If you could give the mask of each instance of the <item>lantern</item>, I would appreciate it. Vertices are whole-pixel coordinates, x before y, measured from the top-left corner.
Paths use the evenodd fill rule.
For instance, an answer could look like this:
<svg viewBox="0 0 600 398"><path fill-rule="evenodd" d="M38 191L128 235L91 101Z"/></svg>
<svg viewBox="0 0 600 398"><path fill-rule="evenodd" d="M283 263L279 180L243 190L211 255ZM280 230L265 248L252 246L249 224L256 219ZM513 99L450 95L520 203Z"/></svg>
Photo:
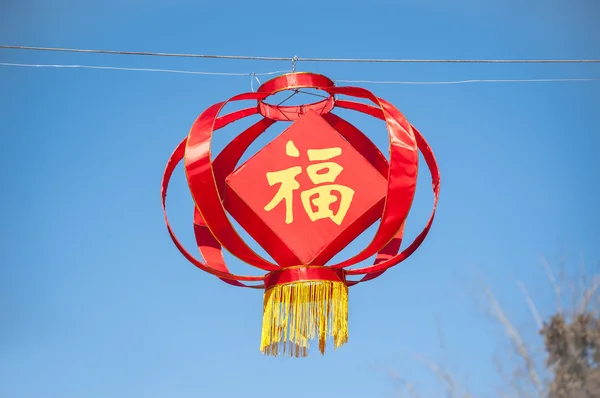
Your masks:
<svg viewBox="0 0 600 398"><path fill-rule="evenodd" d="M162 183L162 203L169 234L178 249L193 265L231 285L264 290L263 319L260 350L267 355L307 356L311 341L318 341L320 353L324 354L327 337L332 337L335 349L348 341L348 287L376 278L411 255L424 240L432 224L438 199L440 178L434 155L424 138L393 105L363 88L337 86L326 76L310 73L292 73L277 77L262 84L257 91L238 95L209 107L195 121L188 136L178 145L167 164ZM191 194L195 203L193 227L202 262L190 254L177 239L168 221L165 206L168 183L177 164L182 160ZM406 221L416 190L419 150L423 155L431 173L434 198L433 212L424 229L410 245L400 251ZM389 137L389 161L363 133L333 112L337 108L353 110L385 121ZM238 120L254 115L261 116L260 120L237 136L214 159L211 154L212 133ZM298 106L271 105L264 100L282 90L320 89L327 98L319 102ZM235 168L248 146L275 122L291 122L290 126L243 164ZM350 258L333 264L329 261L354 239L379 219L376 235L365 248ZM224 248L245 263L265 271L263 276L245 276L231 274L222 256ZM236 220L275 261L268 261L252 250L237 233L228 218L227 213ZM253 106L224 115L219 114L227 102L252 101ZM349 267L369 258L376 254L374 264L353 269ZM369 101L373 104L339 99L340 95ZM351 277L362 275L357 281Z"/></svg>

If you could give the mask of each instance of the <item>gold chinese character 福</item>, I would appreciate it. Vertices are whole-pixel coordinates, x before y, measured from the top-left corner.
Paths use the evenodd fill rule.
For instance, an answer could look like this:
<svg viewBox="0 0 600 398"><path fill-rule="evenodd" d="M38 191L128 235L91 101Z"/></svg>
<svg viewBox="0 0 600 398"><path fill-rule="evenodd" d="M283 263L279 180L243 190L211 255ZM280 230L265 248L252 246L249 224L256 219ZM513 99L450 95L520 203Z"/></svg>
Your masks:
<svg viewBox="0 0 600 398"><path fill-rule="evenodd" d="M308 149L307 154L310 161L322 161L309 165L306 169L307 175L316 186L300 193L301 201L304 209L311 221L328 218L340 226L348 211L354 195L354 190L344 185L335 184L335 180L343 170L342 166L330 160L342 154L341 147L320 149ZM295 178L303 172L301 166L295 166L277 171L269 172L265 175L270 186L280 183L279 190L270 202L264 207L265 211L270 211L283 201L285 202L286 214L285 221L288 225L293 222L293 192L301 187ZM288 141L286 145L286 155L293 157L299 157L300 153L292 141ZM329 206L339 200L339 208L335 215ZM339 193L339 197L333 194L335 192ZM328 183L323 185L316 184Z"/></svg>

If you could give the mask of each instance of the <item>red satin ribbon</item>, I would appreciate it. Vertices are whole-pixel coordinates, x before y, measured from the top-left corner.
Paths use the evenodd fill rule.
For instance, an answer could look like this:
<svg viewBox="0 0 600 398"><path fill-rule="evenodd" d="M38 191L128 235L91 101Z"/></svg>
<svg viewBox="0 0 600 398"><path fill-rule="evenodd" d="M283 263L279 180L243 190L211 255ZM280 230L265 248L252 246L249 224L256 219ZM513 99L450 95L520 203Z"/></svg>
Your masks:
<svg viewBox="0 0 600 398"><path fill-rule="evenodd" d="M214 261L214 253L210 253L204 261L211 261L210 265L202 262L198 260L186 250L176 237L170 225L166 211L166 199L168 186L171 177L178 163L183 159L185 153L186 137L178 146L168 160L163 177L161 187L161 197L164 216L168 231L174 243L185 258L197 267L206 272L220 278L226 282L236 286L255 288L263 288L265 285L245 285L238 281L262 281L265 276L244 276L231 274L223 261ZM234 121L253 114L257 112L256 108L250 108L228 114L217 120L215 125L222 127ZM206 237L206 234L202 235L202 231L195 228L196 238L201 240L203 246L208 247L212 246L209 238ZM219 254L222 259L222 253Z"/></svg>
<svg viewBox="0 0 600 398"><path fill-rule="evenodd" d="M315 103L296 106L276 106L265 103L261 100L258 105L258 112L267 119L279 121L295 121L311 109L321 115L329 113L335 106L335 100L333 96L330 96L329 98Z"/></svg>
<svg viewBox="0 0 600 398"><path fill-rule="evenodd" d="M403 250L400 254L394 255L387 259L382 260L371 266L347 271L347 275L367 274L364 279L369 275L384 271L399 263L409 257L422 243L429 232L434 219L439 198L440 180L439 168L432 150L420 132L413 126L412 128L415 134L418 147L425 159L432 177L432 187L434 195L434 201L432 213L424 229L407 248ZM368 105L349 101L338 101L337 105L342 108L351 109L371 115L380 119L384 116L379 109Z"/></svg>
<svg viewBox="0 0 600 398"><path fill-rule="evenodd" d="M265 289L268 289L276 285L291 283L302 281L321 281L346 282L345 277L345 271L342 269L333 268L326 266L295 266L293 267L287 267L277 271L271 272L265 276Z"/></svg>
<svg viewBox="0 0 600 398"><path fill-rule="evenodd" d="M326 268L336 270L363 260L380 249L373 266L345 271L348 275L365 274L360 281L347 281L348 286L373 279L411 255L423 241L432 224L439 195L439 171L432 151L420 133L410 125L399 111L386 101L376 97L367 90L351 87L334 87L333 82L322 75L304 73L285 75L268 81L259 88L257 93L242 94L208 108L195 122L187 139L180 144L169 160L163 179L162 193L164 210L168 183L175 166L184 156L190 189L197 205L194 216L194 229L198 247L206 264L199 261L186 251L176 238L168 222L165 209L165 218L169 232L175 244L185 257L198 267L233 285L262 289L263 285L248 286L237 281L259 281L266 277L242 276L231 274L227 268L223 259L221 246L226 248L239 258L259 268L279 273L281 268L261 258L245 244L230 224L221 202L225 177L232 172L249 144L277 120L295 120L308 109L316 109L342 135L365 156L368 161L382 174L388 174L388 196L379 229L369 246L356 256L341 263ZM404 229L404 222L412 201L416 184L417 148L423 153L432 174L432 183L434 191L434 210L426 227L411 245L398 255ZM335 106L362 112L386 121L390 137L390 167L386 159L372 142L359 130L334 114L327 113ZM210 158L210 140L213 132L232 122L257 113L266 117L238 136L211 163ZM262 101L273 93L292 88L314 88L326 91L330 94L329 98L314 104L288 107L268 105ZM256 108L250 108L217 117L220 110L230 101L237 101L255 98L258 103ZM377 107L350 101L334 101L335 93L370 99ZM403 217L392 212L398 203Z"/></svg>

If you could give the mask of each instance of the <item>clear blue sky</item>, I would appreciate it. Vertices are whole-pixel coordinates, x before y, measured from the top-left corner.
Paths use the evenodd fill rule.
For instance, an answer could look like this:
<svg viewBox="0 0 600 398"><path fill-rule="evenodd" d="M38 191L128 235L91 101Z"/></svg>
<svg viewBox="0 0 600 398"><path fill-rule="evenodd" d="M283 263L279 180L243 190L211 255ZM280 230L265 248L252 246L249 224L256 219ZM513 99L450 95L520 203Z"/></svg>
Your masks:
<svg viewBox="0 0 600 398"><path fill-rule="evenodd" d="M0 67L0 173L2 184L2 266L0 270L0 396L7 398L206 397L392 397L394 387L386 372L392 368L426 385L435 380L409 356L415 352L441 361L436 319L444 326L449 364L476 392L493 394L496 378L491 355L505 349L481 308L475 269L482 273L519 327L532 326L515 280L522 279L546 314L554 303L538 259L542 253L555 263L566 255L571 266L579 265L582 252L591 267L600 261L600 188L600 82L540 83L508 83L416 86L364 85L396 105L428 139L438 158L443 178L438 216L428 239L414 256L378 280L352 289L350 300L350 342L340 350L300 360L264 357L259 352L262 292L233 288L187 264L172 244L163 225L158 186L167 158L200 112L209 105L251 88L248 77L215 77L119 71ZM102 2L6 0L0 4L0 43L7 44L169 52L326 57L428 58L600 58L600 7L594 0L411 1L106 1ZM335 79L432 81L436 80L600 77L600 65L375 65L299 63L298 70L321 72ZM261 72L290 69L289 62L276 63L66 54L0 50L0 62L104 65L228 72ZM174 225L186 244L191 244L191 204L180 169L169 202ZM406 235L414 237L429 215L431 200L425 169ZM381 123L362 119L358 125L385 149L385 130ZM218 148L234 135L235 128L215 141ZM232 269L241 272L247 268L233 260Z"/></svg>

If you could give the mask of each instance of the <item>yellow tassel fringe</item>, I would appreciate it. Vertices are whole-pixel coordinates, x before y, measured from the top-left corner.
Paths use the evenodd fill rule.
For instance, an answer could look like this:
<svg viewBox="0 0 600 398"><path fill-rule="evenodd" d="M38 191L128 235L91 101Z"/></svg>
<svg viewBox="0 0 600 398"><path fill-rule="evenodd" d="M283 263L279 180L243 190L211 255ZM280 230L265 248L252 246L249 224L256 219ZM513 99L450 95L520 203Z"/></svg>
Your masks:
<svg viewBox="0 0 600 398"><path fill-rule="evenodd" d="M348 287L344 282L321 281L303 281L288 284L276 285L265 291L263 321L260 350L266 355L276 356L281 353L297 357L304 357L308 355L309 340L314 340L318 338L320 352L324 355L327 336L333 336L334 348L338 348L348 341Z"/></svg>

